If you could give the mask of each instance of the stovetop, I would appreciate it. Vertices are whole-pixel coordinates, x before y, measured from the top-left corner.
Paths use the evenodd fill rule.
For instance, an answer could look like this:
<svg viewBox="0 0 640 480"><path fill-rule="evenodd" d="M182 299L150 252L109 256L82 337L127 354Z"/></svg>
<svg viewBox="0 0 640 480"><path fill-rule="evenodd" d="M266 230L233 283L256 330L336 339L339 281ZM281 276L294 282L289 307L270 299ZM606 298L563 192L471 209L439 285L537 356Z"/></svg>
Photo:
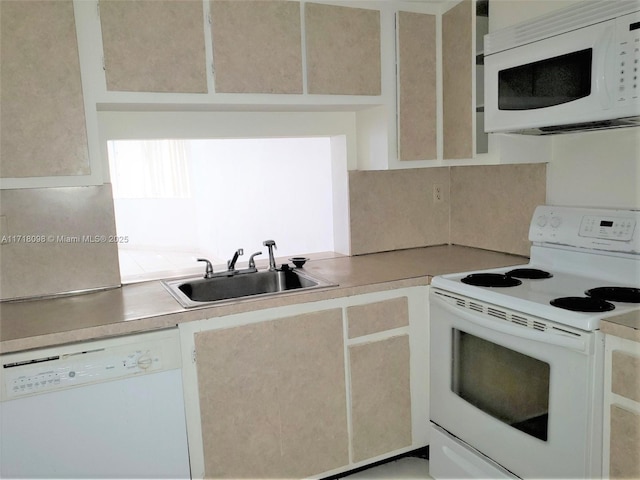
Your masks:
<svg viewBox="0 0 640 480"><path fill-rule="evenodd" d="M487 270L458 273L434 277L430 286L470 297L482 301L587 331L599 329L600 320L609 316L617 315L640 308L640 303L632 303L608 301L615 308L604 312L577 312L554 306L550 303L557 298L574 297L588 297L585 292L595 288L609 286L639 288L633 285L604 281L602 279L553 270L546 267L531 264ZM483 287L463 283L461 280L472 274L498 274L503 275L516 268L539 269L552 273L552 278L534 279L518 279L521 283L515 286L505 287Z"/></svg>
<svg viewBox="0 0 640 480"><path fill-rule="evenodd" d="M628 210L613 210L542 206L536 209L530 226L529 239L533 242L530 262L524 265L452 274L435 277L431 283L433 287L460 294L481 301L587 331L597 330L601 319L640 309L640 212ZM605 300L596 298L604 287L614 287L603 291L609 297ZM618 293L618 287L622 288L623 297L610 296L611 292ZM526 270L523 275L508 273L522 269ZM574 311L585 306L594 311ZM489 286L491 281L497 278L498 286Z"/></svg>

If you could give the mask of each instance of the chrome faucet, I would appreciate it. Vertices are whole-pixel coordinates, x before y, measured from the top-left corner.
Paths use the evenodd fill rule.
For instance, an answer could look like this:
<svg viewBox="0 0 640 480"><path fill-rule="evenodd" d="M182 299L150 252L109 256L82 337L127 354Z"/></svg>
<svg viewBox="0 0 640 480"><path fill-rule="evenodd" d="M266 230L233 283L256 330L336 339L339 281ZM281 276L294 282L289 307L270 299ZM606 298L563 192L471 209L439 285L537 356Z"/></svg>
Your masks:
<svg viewBox="0 0 640 480"><path fill-rule="evenodd" d="M254 257L262 254L261 250L260 252L256 252L251 255L248 264L248 269L252 271L256 271L257 270L256 267Z"/></svg>
<svg viewBox="0 0 640 480"><path fill-rule="evenodd" d="M204 278L208 279L213 277L214 273L212 265L210 261L206 259L202 258L198 258L197 261L200 262L206 262L206 269L205 273Z"/></svg>
<svg viewBox="0 0 640 480"><path fill-rule="evenodd" d="M269 271L275 271L276 269L276 264L274 255L273 251L275 247L277 250L276 242L273 240L265 240L262 244L268 248L269 260Z"/></svg>
<svg viewBox="0 0 640 480"><path fill-rule="evenodd" d="M235 270L235 265L237 261L239 256L243 255L243 249L238 249L234 254L233 258L227 262L227 269L229 273L233 273Z"/></svg>

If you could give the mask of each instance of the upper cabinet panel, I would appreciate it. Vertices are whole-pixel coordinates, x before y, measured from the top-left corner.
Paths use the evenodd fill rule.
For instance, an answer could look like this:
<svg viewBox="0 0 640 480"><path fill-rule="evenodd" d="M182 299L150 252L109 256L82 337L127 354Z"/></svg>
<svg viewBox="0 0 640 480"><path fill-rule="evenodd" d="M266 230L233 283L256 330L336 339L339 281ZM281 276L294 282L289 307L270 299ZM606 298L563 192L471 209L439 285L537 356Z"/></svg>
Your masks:
<svg viewBox="0 0 640 480"><path fill-rule="evenodd" d="M381 95L380 11L309 3L305 6L305 16L308 92L314 94Z"/></svg>
<svg viewBox="0 0 640 480"><path fill-rule="evenodd" d="M0 79L1 88L0 149L2 156L1 174L3 178L38 177L90 174L90 169L83 98L73 5L71 1L14 1L2 0L0 4L1 30L0 38L2 65Z"/></svg>
<svg viewBox="0 0 640 480"><path fill-rule="evenodd" d="M443 93L443 153L445 159L473 158L473 139L472 68L473 59L475 55L472 51L472 27L474 3L469 0L464 0L445 13L442 18Z"/></svg>
<svg viewBox="0 0 640 480"><path fill-rule="evenodd" d="M214 65L215 69L215 92L232 93L261 93L302 94L302 57L300 7L300 3L283 0L261 1L211 0L211 9Z"/></svg>
<svg viewBox="0 0 640 480"><path fill-rule="evenodd" d="M139 0L133 1L99 0L107 89L111 91L207 93L203 5L200 0Z"/></svg>
<svg viewBox="0 0 640 480"><path fill-rule="evenodd" d="M398 52L399 116L399 160L422 160L435 159L437 154L437 144L436 43L436 16L427 14L404 12L398 12Z"/></svg>

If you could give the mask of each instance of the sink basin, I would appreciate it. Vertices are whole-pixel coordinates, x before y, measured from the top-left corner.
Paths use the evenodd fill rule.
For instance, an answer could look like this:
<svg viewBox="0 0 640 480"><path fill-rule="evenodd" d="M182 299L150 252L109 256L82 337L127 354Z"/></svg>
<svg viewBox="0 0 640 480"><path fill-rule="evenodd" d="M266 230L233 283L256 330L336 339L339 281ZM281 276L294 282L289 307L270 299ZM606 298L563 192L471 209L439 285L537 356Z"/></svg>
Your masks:
<svg viewBox="0 0 640 480"><path fill-rule="evenodd" d="M200 276L173 280L163 280L162 283L180 304L188 308L214 303L227 302L251 297L276 295L287 292L334 286L334 284L307 274L298 270L285 270L281 271L262 271L231 276L223 276L206 279Z"/></svg>

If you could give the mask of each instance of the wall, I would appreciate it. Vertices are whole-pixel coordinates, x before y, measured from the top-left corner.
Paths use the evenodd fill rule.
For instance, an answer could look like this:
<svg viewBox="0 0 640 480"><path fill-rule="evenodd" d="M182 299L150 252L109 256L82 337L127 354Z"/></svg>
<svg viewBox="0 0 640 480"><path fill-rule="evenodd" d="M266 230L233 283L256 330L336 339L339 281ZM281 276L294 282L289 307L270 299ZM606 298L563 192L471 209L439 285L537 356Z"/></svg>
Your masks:
<svg viewBox="0 0 640 480"><path fill-rule="evenodd" d="M640 208L640 128L633 127L625 129L551 136L551 152L547 172L547 204L578 206L597 206L609 208ZM489 28L491 32L585 0L490 0ZM510 147L509 151L500 151L502 162L519 161L518 142L524 146L519 150L530 152L527 138L518 139L513 136L494 134L490 140L494 144L509 136Z"/></svg>

